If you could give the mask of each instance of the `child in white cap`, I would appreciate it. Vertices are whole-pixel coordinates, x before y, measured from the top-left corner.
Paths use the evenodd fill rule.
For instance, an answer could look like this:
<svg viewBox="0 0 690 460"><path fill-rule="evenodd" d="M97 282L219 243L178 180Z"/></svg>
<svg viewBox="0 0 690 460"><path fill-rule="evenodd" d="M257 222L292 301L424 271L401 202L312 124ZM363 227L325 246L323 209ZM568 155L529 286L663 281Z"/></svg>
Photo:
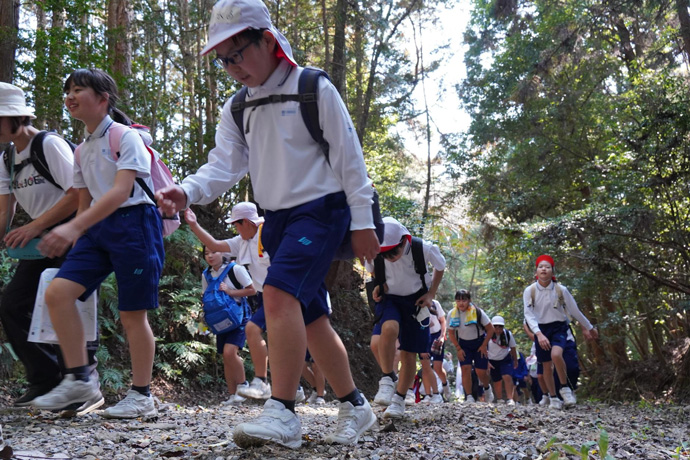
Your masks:
<svg viewBox="0 0 690 460"><path fill-rule="evenodd" d="M58 135L39 130L32 126L33 110L26 106L24 91L8 83L0 82L0 142L9 144L0 163L0 235L7 248L29 248L31 243L51 228L73 216L78 207L78 192L73 186L73 166L74 156L68 143ZM35 399L47 393L59 384L65 371L53 345L29 342L29 331L41 274L46 268L59 268L65 260L66 250L52 258L21 259L9 283L4 287L0 308L0 320L8 340L24 367L29 386L26 392L13 402L15 407L27 407L32 405ZM91 398L86 398L74 405L78 414L90 412L104 403L103 397L99 394ZM10 225L14 216L15 202L19 204L32 219L29 223L10 230ZM87 346L88 356L88 372L97 376L95 354L98 347L98 342L89 342ZM33 155L40 147L43 151L43 159Z"/></svg>
<svg viewBox="0 0 690 460"><path fill-rule="evenodd" d="M429 311L445 270L445 259L436 245L426 241L422 241L425 267L429 262L433 267L433 276L427 272L423 281L416 271L411 248L412 237L408 230L398 221L391 217L385 217L383 221L385 225L384 239L379 257L383 260L385 272L385 283L380 279L376 280L378 284L373 291L377 315L380 319L377 326L381 332L378 345L379 357L383 376L379 382L379 390L375 399L379 404L388 405L383 418L402 418L404 414L406 393L414 381L417 353L428 353L430 315ZM399 339L401 369L397 379L393 367L396 339ZM374 262L366 262L366 269L376 276L380 276L376 271Z"/></svg>
<svg viewBox="0 0 690 460"><path fill-rule="evenodd" d="M526 323L535 335L536 355L539 363L543 363L543 377L549 393L550 407L556 409L561 409L564 403L566 407L576 405L576 398L571 388L565 385L559 390L563 401L557 397L553 370L554 366L561 382L567 382L567 369L563 354L564 350L567 346L569 329L568 324L568 316L572 317L580 323L584 334L587 339L598 339L598 333L596 329L579 309L573 297L565 286L557 282L554 273L554 259L548 255L541 255L536 260L536 282L527 287L523 292L524 314Z"/></svg>
<svg viewBox="0 0 690 460"><path fill-rule="evenodd" d="M380 250L371 209L374 191L367 174L359 141L346 108L335 87L326 78L318 78L317 103L325 140L331 146L328 157L310 134L300 114L300 103L294 100L251 106L243 112L243 130L234 122L232 110L233 97L225 104L216 134L216 147L210 151L208 162L180 185L158 191L158 201L165 212L211 202L235 184L249 172L256 201L266 212L261 241L271 260L263 290L271 366L272 396L265 404L263 413L256 420L238 425L234 431L234 440L241 448L271 442L298 449L302 441L301 424L293 409L307 347L340 401L337 427L325 442L348 444L356 443L360 435L375 424L376 417L352 380L346 349L329 322L325 276L337 250L349 234L355 257L372 260ZM248 88L245 102L249 104L270 96L298 94L298 79L304 69L296 65L288 40L272 25L268 10L262 0L220 0L213 9L208 42L201 54L215 51L216 61L233 78Z"/></svg>
<svg viewBox="0 0 690 460"><path fill-rule="evenodd" d="M506 401L508 405L515 405L513 397L514 388L513 381L513 369L516 369L518 365L518 358L515 339L513 334L509 330L505 329L505 321L502 316L496 315L491 321L495 331L493 336L488 343L488 355L490 367L490 374L494 387L494 394L497 399L500 399L503 393L503 388L505 385Z"/></svg>

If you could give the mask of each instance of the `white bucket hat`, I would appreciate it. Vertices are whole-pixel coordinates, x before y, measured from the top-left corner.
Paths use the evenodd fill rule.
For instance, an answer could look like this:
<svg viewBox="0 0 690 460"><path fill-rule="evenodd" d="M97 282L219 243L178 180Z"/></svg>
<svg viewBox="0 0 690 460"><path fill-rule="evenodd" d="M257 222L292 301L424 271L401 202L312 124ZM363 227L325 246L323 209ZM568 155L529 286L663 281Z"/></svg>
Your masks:
<svg viewBox="0 0 690 460"><path fill-rule="evenodd" d="M505 326L505 322L503 317L498 315L497 315L493 317L491 321L492 325L497 326L497 325L504 326Z"/></svg>
<svg viewBox="0 0 690 460"><path fill-rule="evenodd" d="M232 209L230 218L226 219L226 222L231 224L239 220L243 219L247 219L254 223L254 224L258 225L264 222L264 218L259 216L258 215L257 208L255 204L250 202L242 202L235 205Z"/></svg>
<svg viewBox="0 0 690 460"><path fill-rule="evenodd" d="M380 248L380 252L386 252L392 249L400 243L403 237L407 237L409 243L411 240L411 235L407 229L398 221L392 217L383 217L384 229L384 238Z"/></svg>
<svg viewBox="0 0 690 460"><path fill-rule="evenodd" d="M25 95L22 89L11 84L0 82L0 117L22 117L27 116L33 119L37 118L33 115L33 110L26 106L26 102Z"/></svg>
<svg viewBox="0 0 690 460"><path fill-rule="evenodd" d="M290 61L293 65L297 65L294 59L291 48L286 38L273 26L268 9L262 0L220 0L214 5L208 31L209 38L207 44L201 51L201 55L205 55L222 42L247 29L268 29L275 38L281 51L281 55Z"/></svg>

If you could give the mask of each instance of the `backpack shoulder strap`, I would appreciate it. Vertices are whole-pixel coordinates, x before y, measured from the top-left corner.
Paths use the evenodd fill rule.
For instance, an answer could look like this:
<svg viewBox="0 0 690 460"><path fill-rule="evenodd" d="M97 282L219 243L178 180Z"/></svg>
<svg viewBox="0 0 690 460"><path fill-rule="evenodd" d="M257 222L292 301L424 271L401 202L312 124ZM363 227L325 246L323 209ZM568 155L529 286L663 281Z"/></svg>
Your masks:
<svg viewBox="0 0 690 460"><path fill-rule="evenodd" d="M530 286L531 298L531 306L534 308L536 296L536 283L534 283Z"/></svg>
<svg viewBox="0 0 690 460"><path fill-rule="evenodd" d="M379 294L381 295L383 292L382 286L386 283L385 262L382 256L379 253L374 260L374 278L377 286L381 286Z"/></svg>
<svg viewBox="0 0 690 460"><path fill-rule="evenodd" d="M300 108L303 120L311 136L320 146L329 162L329 145L323 136L323 131L320 126L318 104L317 105L318 87L318 79L322 76L329 78L327 73L320 69L312 67L303 68L298 81L298 92L300 96Z"/></svg>
<svg viewBox="0 0 690 460"><path fill-rule="evenodd" d="M244 86L237 91L233 97L233 101L231 107L231 113L234 120L244 140L245 139L244 124L243 114L244 114L246 96L248 91L246 86Z"/></svg>
<svg viewBox="0 0 690 460"><path fill-rule="evenodd" d="M211 285L213 281L213 277L211 276L210 267L207 267L203 272L203 276L204 276L207 282L207 289Z"/></svg>
<svg viewBox="0 0 690 460"><path fill-rule="evenodd" d="M426 284L425 276L427 272L427 266L424 258L423 245L423 241L421 238L412 236L411 241L411 249L415 270L415 271L420 277L422 284L425 289L429 289Z"/></svg>
<svg viewBox="0 0 690 460"><path fill-rule="evenodd" d="M44 131L40 131L32 140L30 152L30 159L37 172L53 185L61 190L63 190L61 186L57 183L49 170L47 161L45 155L43 143L46 136L51 133ZM58 135L53 133L52 133L54 135Z"/></svg>
<svg viewBox="0 0 690 460"><path fill-rule="evenodd" d="M563 306L565 305L563 293L561 286L556 282L554 280L554 286L557 294L558 302L559 306Z"/></svg>
<svg viewBox="0 0 690 460"><path fill-rule="evenodd" d="M237 290L243 289L243 286L241 286L234 272L234 266L236 265L235 262L232 262L228 265L229 269L227 272L227 275L234 286Z"/></svg>

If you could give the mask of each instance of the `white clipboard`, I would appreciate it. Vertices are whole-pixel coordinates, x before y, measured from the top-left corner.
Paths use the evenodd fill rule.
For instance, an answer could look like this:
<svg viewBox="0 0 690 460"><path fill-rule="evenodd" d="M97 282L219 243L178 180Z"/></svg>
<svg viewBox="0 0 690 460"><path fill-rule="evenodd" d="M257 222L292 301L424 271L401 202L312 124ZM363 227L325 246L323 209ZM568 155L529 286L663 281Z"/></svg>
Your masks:
<svg viewBox="0 0 690 460"><path fill-rule="evenodd" d="M51 322L47 306L45 304L45 294L47 287L58 272L59 268L48 268L41 274L31 323L28 336L28 341L40 343L59 344L58 339ZM89 298L85 301L81 301L77 300L76 305L80 315L83 325L85 337L85 341L95 341L97 336L97 296L95 290Z"/></svg>

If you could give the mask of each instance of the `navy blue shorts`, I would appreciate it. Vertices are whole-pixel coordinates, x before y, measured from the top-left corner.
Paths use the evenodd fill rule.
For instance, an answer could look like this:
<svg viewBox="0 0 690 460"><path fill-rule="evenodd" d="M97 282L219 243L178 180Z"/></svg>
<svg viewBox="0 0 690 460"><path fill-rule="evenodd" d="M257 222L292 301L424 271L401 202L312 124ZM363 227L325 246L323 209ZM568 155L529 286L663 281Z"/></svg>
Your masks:
<svg viewBox="0 0 690 460"><path fill-rule="evenodd" d="M509 355L502 360L490 360L492 367L490 371L491 378L493 382L497 382L502 380L502 376L507 375L513 376L513 364L512 357Z"/></svg>
<svg viewBox="0 0 690 460"><path fill-rule="evenodd" d="M258 307L256 310L251 316L249 320L250 321L258 326L262 331L266 331L266 327L265 310L264 310L262 294L261 292L257 292L256 297L257 295Z"/></svg>
<svg viewBox="0 0 690 460"><path fill-rule="evenodd" d="M331 314L324 280L336 252L348 231L350 222L350 212L344 192L337 192L290 209L266 212L266 218L262 231L262 245L272 259L264 285L270 285L290 294L300 301L305 324L309 324L324 315Z"/></svg>
<svg viewBox="0 0 690 460"><path fill-rule="evenodd" d="M488 358L482 356L479 348L482 344L485 338L485 335L473 340L468 340L458 339L459 344L465 354L465 359L458 364L462 366L470 365L474 364L475 369L484 370L488 369Z"/></svg>
<svg viewBox="0 0 690 460"><path fill-rule="evenodd" d="M111 273L115 272L118 289L118 310L123 311L137 311L158 308L158 287L165 256L163 243L161 217L154 205L142 204L118 209L109 216L89 228L85 234L78 239L75 245L69 252L56 277L67 279L85 287L85 291L80 298L85 300Z"/></svg>
<svg viewBox="0 0 690 460"><path fill-rule="evenodd" d="M381 334L381 329L383 321L382 322L383 316L383 304L381 303L376 303L375 305L375 309L374 318L379 318L379 319L374 325L372 333L372 336L379 335Z"/></svg>
<svg viewBox="0 0 690 460"><path fill-rule="evenodd" d="M243 325L231 331L225 333L219 334L216 337L217 353L222 355L224 348L225 344L229 344L237 346L238 349L242 349L246 341L245 329Z"/></svg>
<svg viewBox="0 0 690 460"><path fill-rule="evenodd" d="M563 322L556 322L544 324L539 324L539 327L542 333L551 343L551 347L558 346L565 350L567 341L568 325L564 320ZM536 334L535 335L536 355L538 362L542 363L551 361L551 350L544 350L539 344Z"/></svg>
<svg viewBox="0 0 690 460"><path fill-rule="evenodd" d="M424 327L416 320L415 315L417 309L415 303L423 293L419 292L406 296L399 296L386 294L383 299L376 307L376 311L383 313L379 324L379 335L380 333L380 325L387 321L392 320L399 323L399 333L398 337L400 344L399 350L415 353L427 353L429 346L429 332L428 327Z"/></svg>

